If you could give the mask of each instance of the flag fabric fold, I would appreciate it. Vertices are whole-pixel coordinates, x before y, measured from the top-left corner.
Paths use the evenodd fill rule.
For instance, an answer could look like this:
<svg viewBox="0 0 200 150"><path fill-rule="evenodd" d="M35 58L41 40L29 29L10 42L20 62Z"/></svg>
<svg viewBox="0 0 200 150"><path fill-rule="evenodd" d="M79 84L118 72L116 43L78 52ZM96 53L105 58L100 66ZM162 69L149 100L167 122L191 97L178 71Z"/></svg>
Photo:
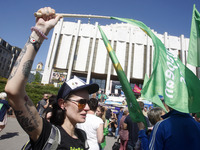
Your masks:
<svg viewBox="0 0 200 150"><path fill-rule="evenodd" d="M147 128L147 126L146 121L144 116L138 103L136 100L135 96L124 72L119 61L118 60L115 53L110 44L110 43L107 38L105 34L101 28L102 27L98 26L103 40L109 54L111 60L118 76L119 81L122 86L122 89L126 97L127 104L128 106L129 112L131 119L135 122L143 122Z"/></svg>
<svg viewBox="0 0 200 150"><path fill-rule="evenodd" d="M142 95L144 94L141 94L141 98L142 98L148 101L152 102L158 106L162 108L163 108L163 109L166 113L167 111L160 98L159 95L155 95L155 96L149 99L146 99L148 98ZM144 82L143 81L143 86L144 88L147 82L148 82L149 78L146 73L145 75Z"/></svg>
<svg viewBox="0 0 200 150"><path fill-rule="evenodd" d="M200 111L200 83L199 79L195 76L193 72L186 67L181 61L167 50L164 45L161 41L145 24L141 22L136 20L123 18L111 17L111 19L116 19L121 21L126 22L139 27L152 39L154 46L153 69L152 73L149 79L143 87L141 92L144 97L148 100L155 100L160 104L158 95L162 95L164 98L166 104L172 108L181 112L190 113L194 113Z"/></svg>
<svg viewBox="0 0 200 150"><path fill-rule="evenodd" d="M146 73L145 76L143 83L143 88L145 86L149 79L148 75Z"/></svg>
<svg viewBox="0 0 200 150"><path fill-rule="evenodd" d="M194 66L199 67L200 67L200 14L196 8L194 4L193 11L191 27L190 37L188 53L187 63L188 63Z"/></svg>

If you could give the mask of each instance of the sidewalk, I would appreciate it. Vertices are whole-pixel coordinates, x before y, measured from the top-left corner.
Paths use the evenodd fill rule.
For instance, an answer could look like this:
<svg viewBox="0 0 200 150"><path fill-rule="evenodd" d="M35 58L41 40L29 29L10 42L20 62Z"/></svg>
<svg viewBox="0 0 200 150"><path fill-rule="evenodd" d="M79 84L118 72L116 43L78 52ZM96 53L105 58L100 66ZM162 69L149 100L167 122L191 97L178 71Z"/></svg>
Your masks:
<svg viewBox="0 0 200 150"><path fill-rule="evenodd" d="M29 140L28 136L23 130L18 123L16 119L17 118L9 117L8 116L8 121L6 126L2 131L1 133L0 131L0 146L2 150L20 150L25 143Z"/></svg>
<svg viewBox="0 0 200 150"><path fill-rule="evenodd" d="M25 133L18 123L16 119L17 118L9 117L8 116L8 121L6 127L0 133L0 149L5 150L21 150L22 147L29 139L28 135ZM106 140L107 144L105 148L105 150L112 150L112 144L117 140L113 138L115 137L106 137Z"/></svg>

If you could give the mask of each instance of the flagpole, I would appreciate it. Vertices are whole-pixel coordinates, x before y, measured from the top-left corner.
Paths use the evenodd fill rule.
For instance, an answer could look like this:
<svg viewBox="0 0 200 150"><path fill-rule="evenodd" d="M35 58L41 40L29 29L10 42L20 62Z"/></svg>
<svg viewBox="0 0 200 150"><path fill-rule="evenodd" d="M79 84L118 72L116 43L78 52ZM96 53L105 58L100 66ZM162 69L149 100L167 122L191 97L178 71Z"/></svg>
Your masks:
<svg viewBox="0 0 200 150"><path fill-rule="evenodd" d="M111 17L110 16L106 16L94 15L90 15L76 14L68 14L60 13L56 13L56 15L62 15L63 17L78 18L94 18L107 19L111 19ZM42 14L38 12L35 12L34 15L36 17L41 17Z"/></svg>

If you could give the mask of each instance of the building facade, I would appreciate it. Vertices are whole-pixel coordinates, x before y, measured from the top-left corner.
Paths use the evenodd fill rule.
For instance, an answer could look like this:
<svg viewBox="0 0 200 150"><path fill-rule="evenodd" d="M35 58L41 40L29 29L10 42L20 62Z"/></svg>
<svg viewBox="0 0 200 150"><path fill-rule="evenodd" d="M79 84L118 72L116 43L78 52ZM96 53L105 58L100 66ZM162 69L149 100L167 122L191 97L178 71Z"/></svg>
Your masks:
<svg viewBox="0 0 200 150"><path fill-rule="evenodd" d="M36 79L37 81L36 77L37 79L36 75L37 73L41 81L43 74L43 63L41 62L39 62L36 67L36 69L32 69L30 72L28 79L28 80L29 83L34 82L39 82L34 80Z"/></svg>
<svg viewBox="0 0 200 150"><path fill-rule="evenodd" d="M0 76L6 78L8 78L11 71L15 63L15 62L21 51L21 49L17 47L13 46L12 46L7 42L1 38L0 39Z"/></svg>
<svg viewBox="0 0 200 150"><path fill-rule="evenodd" d="M107 94L112 92L112 81L117 82L118 80L117 75L112 64L98 29L98 21L94 24L82 24L80 20L77 22L67 22L62 19L56 26L54 29L44 69L42 83L46 84L53 83L57 84L69 79L74 75L84 79L88 83L92 81L98 83L102 89L104 89ZM131 85L137 84L141 87L146 73L149 77L152 73L152 69L154 47L151 39L139 28L129 24L123 23L119 23L101 26L110 41L113 48ZM164 44L169 51L181 59L181 60L185 65L188 51L189 39L182 35L179 37L168 35L166 31L164 34L159 34L152 30L155 34ZM196 68L191 66L188 67L196 74Z"/></svg>

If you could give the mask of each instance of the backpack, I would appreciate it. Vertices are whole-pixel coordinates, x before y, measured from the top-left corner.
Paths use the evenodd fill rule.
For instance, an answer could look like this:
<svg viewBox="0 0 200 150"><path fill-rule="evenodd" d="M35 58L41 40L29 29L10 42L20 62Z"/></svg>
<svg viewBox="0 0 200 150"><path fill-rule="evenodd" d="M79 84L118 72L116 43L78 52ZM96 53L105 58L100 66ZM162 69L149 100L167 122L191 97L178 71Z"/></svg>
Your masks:
<svg viewBox="0 0 200 150"><path fill-rule="evenodd" d="M56 150L61 141L61 135L59 130L56 126L52 125L52 127L50 135L47 141L42 149L43 150ZM21 150L32 150L32 149L30 141L28 141L22 148Z"/></svg>

